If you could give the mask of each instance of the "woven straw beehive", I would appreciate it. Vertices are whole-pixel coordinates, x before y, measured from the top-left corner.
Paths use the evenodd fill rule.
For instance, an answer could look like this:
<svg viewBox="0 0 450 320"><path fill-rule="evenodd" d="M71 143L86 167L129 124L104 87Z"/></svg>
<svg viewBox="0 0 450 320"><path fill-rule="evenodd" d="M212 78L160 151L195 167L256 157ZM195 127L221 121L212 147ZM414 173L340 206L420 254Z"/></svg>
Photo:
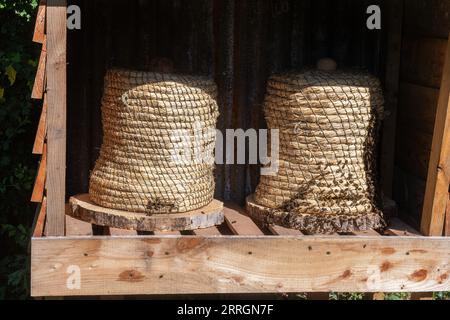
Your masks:
<svg viewBox="0 0 450 320"><path fill-rule="evenodd" d="M111 70L106 73L104 95L102 101L102 116L104 136L99 158L91 175L89 192L91 200L101 206L114 209L151 214L185 212L203 207L210 203L213 199L214 190L213 163L202 161L187 161L180 164L175 156L187 151L195 152L202 151L212 157L216 135L203 132L207 128L215 128L218 115L218 109L216 101L217 89L213 81L204 77L176 75L164 73Z"/></svg>
<svg viewBox="0 0 450 320"><path fill-rule="evenodd" d="M280 129L279 164L279 172L273 176L262 176L255 195L256 204L272 209L267 217L268 223L275 223L314 233L346 232L371 228L380 228L384 226L376 185L376 159L375 155L379 122L383 109L383 96L378 79L366 73L354 71L323 71L310 69L299 73L289 73L272 76L269 81L265 103L265 114L269 129Z"/></svg>

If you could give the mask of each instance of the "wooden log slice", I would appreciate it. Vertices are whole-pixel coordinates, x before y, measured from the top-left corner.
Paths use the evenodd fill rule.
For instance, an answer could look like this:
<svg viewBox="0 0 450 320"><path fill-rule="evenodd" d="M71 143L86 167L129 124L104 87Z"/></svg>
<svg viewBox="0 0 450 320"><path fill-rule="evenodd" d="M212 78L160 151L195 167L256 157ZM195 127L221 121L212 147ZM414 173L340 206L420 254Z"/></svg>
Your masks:
<svg viewBox="0 0 450 320"><path fill-rule="evenodd" d="M223 203L217 200L213 200L210 204L202 208L196 210L183 213L147 215L143 213L136 213L116 210L98 206L91 201L88 194L84 194L71 197L69 201L71 210L67 213L73 217L96 225L124 229L143 231L174 231L193 230L211 227L217 225L224 223Z"/></svg>

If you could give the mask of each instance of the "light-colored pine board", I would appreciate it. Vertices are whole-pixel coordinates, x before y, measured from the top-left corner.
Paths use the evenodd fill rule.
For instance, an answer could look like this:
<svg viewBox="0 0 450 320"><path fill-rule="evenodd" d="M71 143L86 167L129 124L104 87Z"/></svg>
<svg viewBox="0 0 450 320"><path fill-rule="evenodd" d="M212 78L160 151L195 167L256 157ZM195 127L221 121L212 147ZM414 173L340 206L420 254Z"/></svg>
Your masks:
<svg viewBox="0 0 450 320"><path fill-rule="evenodd" d="M47 204L46 198L44 197L41 205L40 206L39 212L37 217L35 223L33 231L33 237L42 237L44 230L46 216Z"/></svg>
<svg viewBox="0 0 450 320"><path fill-rule="evenodd" d="M434 131L431 156L430 156L428 173L421 224L421 231L424 235L441 236L443 231L444 226L445 212L448 199L448 194L450 179L450 35L447 45L447 49L441 84Z"/></svg>
<svg viewBox="0 0 450 320"><path fill-rule="evenodd" d="M46 70L47 56L47 43L46 36L44 36L44 40L42 48L38 65L38 68L36 73L35 80L32 91L32 96L31 94L32 99L42 99L45 89Z"/></svg>
<svg viewBox="0 0 450 320"><path fill-rule="evenodd" d="M36 20L33 37L33 42L39 43L43 44L45 41L45 27L46 7L46 2L45 0L41 0L39 4L38 9Z"/></svg>
<svg viewBox="0 0 450 320"><path fill-rule="evenodd" d="M44 144L43 151L40 163L39 162L39 167L34 186L31 199L31 202L38 203L42 202L45 187L47 170L47 146L48 145Z"/></svg>
<svg viewBox="0 0 450 320"><path fill-rule="evenodd" d="M298 230L285 228L281 226L271 224L271 225L268 226L268 228L274 235L287 236L296 236L303 235L303 233L302 232Z"/></svg>
<svg viewBox="0 0 450 320"><path fill-rule="evenodd" d="M444 235L448 237L450 236L450 192L449 194L449 198L447 202L446 213L445 227L444 231Z"/></svg>
<svg viewBox="0 0 450 320"><path fill-rule="evenodd" d="M381 236L377 231L370 229L368 230L362 231L358 231L352 232L353 235L366 237L369 236Z"/></svg>
<svg viewBox="0 0 450 320"><path fill-rule="evenodd" d="M139 236L135 237L109 237L77 238L63 237L33 238L32 243L31 268L31 296L115 295L128 294L164 294L296 292L416 292L444 291L449 289L450 239L443 237L368 237L364 238L352 236L325 237L269 237L265 236L177 237ZM79 267L81 279L80 288L71 290L67 286L67 268L74 265Z"/></svg>
<svg viewBox="0 0 450 320"><path fill-rule="evenodd" d="M221 234L218 228L216 227L211 227L209 228L193 230L194 235L201 236L220 236Z"/></svg>
<svg viewBox="0 0 450 320"><path fill-rule="evenodd" d="M387 40L387 47L385 83L385 108L387 116L383 123L383 134L381 144L382 145L380 157L381 157L380 166L381 183L385 196L392 197L394 167L395 145L395 141L399 84L400 72L401 49L404 2L401 0L394 0L386 2Z"/></svg>
<svg viewBox="0 0 450 320"><path fill-rule="evenodd" d="M178 231L156 231L155 230L154 235L159 236L168 236L170 235L175 236L179 236L180 234L180 232Z"/></svg>
<svg viewBox="0 0 450 320"><path fill-rule="evenodd" d="M47 126L46 122L47 110L47 101L46 94L44 94L44 100L40 118L38 127L34 144L32 153L35 154L42 154L43 152L44 145L46 134Z"/></svg>
<svg viewBox="0 0 450 320"><path fill-rule="evenodd" d="M420 232L416 230L410 226L399 219L397 218L392 218L388 227L385 233L389 235L398 236L421 236Z"/></svg>
<svg viewBox="0 0 450 320"><path fill-rule="evenodd" d="M47 35L46 39L47 47L47 97L48 101L47 118L47 133L48 161L47 166L48 170L47 185L47 219L46 230L49 236L63 236L65 231L65 187L66 165L66 100L67 96L66 73L66 54L67 32L66 21L67 17L66 0L47 0Z"/></svg>
<svg viewBox="0 0 450 320"><path fill-rule="evenodd" d="M134 230L121 229L115 228L109 228L111 237L112 236L136 236L137 234L138 233Z"/></svg>
<svg viewBox="0 0 450 320"><path fill-rule="evenodd" d="M92 236L93 234L92 225L86 222L73 218L70 216L66 214L65 216L66 230L66 234L68 237L87 236ZM67 213L70 209L68 203L65 207L65 210Z"/></svg>
<svg viewBox="0 0 450 320"><path fill-rule="evenodd" d="M97 205L91 201L88 194L82 194L71 197L69 200L72 210L69 214L74 217L99 226L106 226L123 229L129 229L143 231L174 231L193 230L199 228L204 228L222 224L224 220L223 213L223 203L217 200L213 200L210 204L202 208L183 213L161 214L146 215L145 213L136 213L102 207Z"/></svg>
<svg viewBox="0 0 450 320"><path fill-rule="evenodd" d="M262 235L264 234L261 230L253 221L250 217L248 217L244 210L235 204L227 203L224 209L224 214L227 225L234 234L239 235Z"/></svg>

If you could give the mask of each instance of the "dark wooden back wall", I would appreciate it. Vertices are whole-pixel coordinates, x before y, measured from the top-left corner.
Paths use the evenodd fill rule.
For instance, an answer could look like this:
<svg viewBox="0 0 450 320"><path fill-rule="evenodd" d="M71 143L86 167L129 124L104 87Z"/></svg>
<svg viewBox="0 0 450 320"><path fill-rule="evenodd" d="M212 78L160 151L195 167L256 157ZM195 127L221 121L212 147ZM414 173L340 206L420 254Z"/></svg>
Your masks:
<svg viewBox="0 0 450 320"><path fill-rule="evenodd" d="M276 0L269 1L243 0L131 0L127 1L111 0L80 0L71 3L80 5L82 12L82 29L68 31L68 160L67 195L88 191L89 175L98 156L102 140L102 131L100 102L105 71L111 66L143 69L153 57L167 57L173 60L177 71L199 74L206 74L215 78L219 88L219 104L221 114L217 128L265 128L265 123L262 108L266 80L270 73L314 64L318 58L329 56L336 59L340 66L365 68L383 79L384 73L385 35L383 31L369 31L366 27L366 9L371 4L379 4L383 9L384 1L348 0ZM219 165L216 170L216 197L244 203L245 196L253 192L259 178L258 166L242 165Z"/></svg>

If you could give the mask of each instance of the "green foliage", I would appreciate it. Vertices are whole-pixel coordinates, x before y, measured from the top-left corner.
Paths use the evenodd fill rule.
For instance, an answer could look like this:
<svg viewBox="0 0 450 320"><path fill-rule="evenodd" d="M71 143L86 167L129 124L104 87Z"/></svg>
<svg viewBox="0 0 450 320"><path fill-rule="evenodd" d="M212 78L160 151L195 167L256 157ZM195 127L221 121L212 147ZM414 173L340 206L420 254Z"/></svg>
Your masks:
<svg viewBox="0 0 450 320"><path fill-rule="evenodd" d="M29 201L33 183L36 172L37 158L31 155L31 148L35 131L40 108L33 105L30 97L40 50L39 45L31 43L35 16L38 0L0 0L0 44L0 124L0 190L0 240L2 244L0 260L0 299L23 298L28 296L28 283L29 267L27 250L29 241L30 227L34 214L34 207Z"/></svg>

